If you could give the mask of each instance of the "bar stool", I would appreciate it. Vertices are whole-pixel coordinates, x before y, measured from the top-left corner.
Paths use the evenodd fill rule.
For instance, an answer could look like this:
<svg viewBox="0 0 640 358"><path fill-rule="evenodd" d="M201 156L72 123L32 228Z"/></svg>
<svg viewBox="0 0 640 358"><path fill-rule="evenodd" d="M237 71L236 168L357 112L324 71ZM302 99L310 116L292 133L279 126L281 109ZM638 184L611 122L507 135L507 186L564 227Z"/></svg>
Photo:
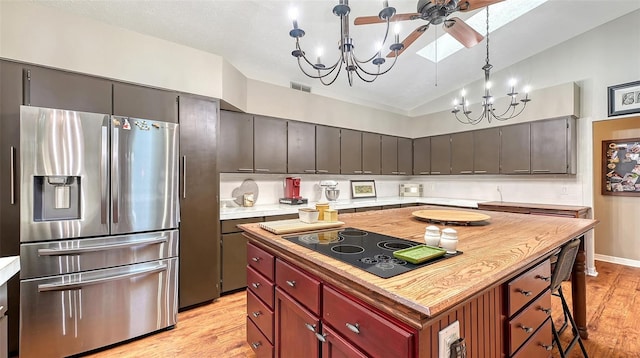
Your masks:
<svg viewBox="0 0 640 358"><path fill-rule="evenodd" d="M560 339L560 333L567 327L567 323L564 324L559 331L556 328L552 318L552 330L554 337L554 341L559 351L562 358L564 358L577 342L581 349L584 357L588 358L588 356L578 331L570 309L564 297L561 284L570 277L580 243L580 239L574 239L562 247L557 257L551 280L551 291L554 296L560 297L565 318L571 324L572 338L568 345L563 348Z"/></svg>

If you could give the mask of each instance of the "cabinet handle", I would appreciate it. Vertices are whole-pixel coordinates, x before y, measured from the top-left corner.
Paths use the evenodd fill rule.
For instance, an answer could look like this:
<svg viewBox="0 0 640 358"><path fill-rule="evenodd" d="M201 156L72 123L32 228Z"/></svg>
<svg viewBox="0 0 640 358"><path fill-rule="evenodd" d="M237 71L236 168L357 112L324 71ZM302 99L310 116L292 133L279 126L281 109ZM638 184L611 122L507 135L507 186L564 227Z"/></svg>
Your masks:
<svg viewBox="0 0 640 358"><path fill-rule="evenodd" d="M362 174L363 172L359 170L354 171L355 174Z"/></svg>
<svg viewBox="0 0 640 358"><path fill-rule="evenodd" d="M328 170L319 169L315 171L318 173L328 173Z"/></svg>
<svg viewBox="0 0 640 358"><path fill-rule="evenodd" d="M262 259L259 257L252 257L252 261L257 262L258 262Z"/></svg>
<svg viewBox="0 0 640 358"><path fill-rule="evenodd" d="M253 169L249 168L238 168L237 171L242 172L253 172Z"/></svg>
<svg viewBox="0 0 640 358"><path fill-rule="evenodd" d="M551 308L545 308L547 309L540 307L539 310L543 312L549 316L551 315Z"/></svg>
<svg viewBox="0 0 640 358"><path fill-rule="evenodd" d="M308 323L304 323L305 327L309 330L315 333L315 329L316 325L313 325Z"/></svg>
<svg viewBox="0 0 640 358"><path fill-rule="evenodd" d="M364 174L372 174L372 171L363 171Z"/></svg>
<svg viewBox="0 0 640 358"><path fill-rule="evenodd" d="M315 333L316 337L320 342L325 343L326 343L326 334Z"/></svg>
<svg viewBox="0 0 640 358"><path fill-rule="evenodd" d="M474 172L474 173L479 174L487 173L487 171L485 170L477 170L475 171Z"/></svg>
<svg viewBox="0 0 640 358"><path fill-rule="evenodd" d="M252 348L254 349L258 349L261 345L261 343L259 342L253 342L255 343L251 343Z"/></svg>
<svg viewBox="0 0 640 358"><path fill-rule="evenodd" d="M187 168L187 160L186 156L183 156L183 178L183 199L186 199L186 186L187 188L186 182L187 172L186 174Z"/></svg>
<svg viewBox="0 0 640 358"><path fill-rule="evenodd" d="M441 172L439 171L431 171L430 174L441 174Z"/></svg>
<svg viewBox="0 0 640 358"><path fill-rule="evenodd" d="M528 174L529 170L527 169L517 169L512 171L518 173L522 173L527 172Z"/></svg>
<svg viewBox="0 0 640 358"><path fill-rule="evenodd" d="M535 278L538 279L542 280L546 282L549 282L550 281L550 277L538 275L536 275Z"/></svg>
<svg viewBox="0 0 640 358"><path fill-rule="evenodd" d="M10 204L13 205L15 204L15 189L16 177L15 179L16 174L15 165L16 149L13 145L10 148Z"/></svg>
<svg viewBox="0 0 640 358"><path fill-rule="evenodd" d="M546 169L533 169L532 172L537 173L546 173L551 171L547 169Z"/></svg>
<svg viewBox="0 0 640 358"><path fill-rule="evenodd" d="M474 172L470 171L464 170L466 171L460 171L460 174L471 174Z"/></svg>
<svg viewBox="0 0 640 358"><path fill-rule="evenodd" d="M403 172L398 172L398 174L402 175L406 175L406 172L402 171Z"/></svg>
<svg viewBox="0 0 640 358"><path fill-rule="evenodd" d="M314 173L317 171L314 169L305 169L304 172L307 173Z"/></svg>
<svg viewBox="0 0 640 358"><path fill-rule="evenodd" d="M532 292L533 291L527 291L520 289L518 289L517 292L519 292L525 296L526 297L531 296Z"/></svg>
<svg viewBox="0 0 640 358"><path fill-rule="evenodd" d="M255 171L258 172L270 172L270 169L262 168L256 168Z"/></svg>
<svg viewBox="0 0 640 358"><path fill-rule="evenodd" d="M426 174L430 174L430 172L426 171L425 172L421 172L418 174L422 175Z"/></svg>
<svg viewBox="0 0 640 358"><path fill-rule="evenodd" d="M395 171L390 172L394 175L400 174L398 173L400 172Z"/></svg>
<svg viewBox="0 0 640 358"><path fill-rule="evenodd" d="M294 280L289 281L288 279L286 282L290 287L295 287L296 283Z"/></svg>
<svg viewBox="0 0 640 358"><path fill-rule="evenodd" d="M527 333L531 333L533 330L533 328L529 327L527 327L522 325L519 327Z"/></svg>
<svg viewBox="0 0 640 358"><path fill-rule="evenodd" d="M540 346L543 347L546 351L550 351L553 350L553 344L547 345L543 345L545 344L540 343Z"/></svg>
<svg viewBox="0 0 640 358"><path fill-rule="evenodd" d="M260 285L260 283L252 283L252 287L255 287L253 288L258 289Z"/></svg>
<svg viewBox="0 0 640 358"><path fill-rule="evenodd" d="M357 322L355 325L348 323L346 323L346 327L353 332L357 334L361 333L360 332L359 328L359 324Z"/></svg>
<svg viewBox="0 0 640 358"><path fill-rule="evenodd" d="M253 312L252 314L255 318L259 317L262 313L259 311L255 311L257 312Z"/></svg>

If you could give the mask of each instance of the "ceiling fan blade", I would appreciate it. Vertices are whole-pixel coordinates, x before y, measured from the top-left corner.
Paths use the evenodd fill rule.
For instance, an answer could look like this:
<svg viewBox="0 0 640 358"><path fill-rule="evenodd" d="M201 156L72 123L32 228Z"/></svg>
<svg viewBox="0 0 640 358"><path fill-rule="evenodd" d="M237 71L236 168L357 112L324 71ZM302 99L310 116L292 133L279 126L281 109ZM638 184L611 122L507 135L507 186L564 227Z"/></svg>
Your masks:
<svg viewBox="0 0 640 358"><path fill-rule="evenodd" d="M444 31L451 35L455 39L463 45L468 48L472 47L482 41L484 37L467 24L461 19L457 17L453 17L448 19L444 22L443 27Z"/></svg>
<svg viewBox="0 0 640 358"><path fill-rule="evenodd" d="M402 50L398 51L397 55L399 56L402 53L414 42L423 34L425 33L429 26L428 23L427 25L423 25L417 28L403 40L403 42L404 46ZM393 51L386 55L387 58L392 58L396 56L396 53Z"/></svg>
<svg viewBox="0 0 640 358"><path fill-rule="evenodd" d="M459 4L460 8L460 11L464 12L471 11L484 7L500 2L505 0L461 0ZM465 2L468 3L468 6L465 5Z"/></svg>
<svg viewBox="0 0 640 358"><path fill-rule="evenodd" d="M357 17L354 21L354 25L362 25L378 23L384 23L387 21L382 19L378 16L367 16L363 17ZM391 17L389 21L392 22L397 21L401 21L412 20L419 17L420 13L407 13L403 14L396 14Z"/></svg>

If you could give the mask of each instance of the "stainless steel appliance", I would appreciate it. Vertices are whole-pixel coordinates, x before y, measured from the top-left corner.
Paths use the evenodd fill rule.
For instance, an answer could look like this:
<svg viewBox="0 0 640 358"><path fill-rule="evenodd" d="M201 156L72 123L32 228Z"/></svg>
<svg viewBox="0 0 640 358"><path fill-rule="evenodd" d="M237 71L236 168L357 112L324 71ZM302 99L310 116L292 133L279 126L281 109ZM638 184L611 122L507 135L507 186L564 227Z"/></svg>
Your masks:
<svg viewBox="0 0 640 358"><path fill-rule="evenodd" d="M349 227L339 229L288 236L282 238L346 263L383 278L388 278L416 269L462 254L461 250L454 253L447 253L443 256L417 264L413 264L393 257L393 251L409 248L421 244L417 242L354 228Z"/></svg>
<svg viewBox="0 0 640 358"><path fill-rule="evenodd" d="M22 106L20 124L21 217L20 222L20 357L62 357L95 349L175 325L177 317L179 215L178 198L178 124L90 113Z"/></svg>

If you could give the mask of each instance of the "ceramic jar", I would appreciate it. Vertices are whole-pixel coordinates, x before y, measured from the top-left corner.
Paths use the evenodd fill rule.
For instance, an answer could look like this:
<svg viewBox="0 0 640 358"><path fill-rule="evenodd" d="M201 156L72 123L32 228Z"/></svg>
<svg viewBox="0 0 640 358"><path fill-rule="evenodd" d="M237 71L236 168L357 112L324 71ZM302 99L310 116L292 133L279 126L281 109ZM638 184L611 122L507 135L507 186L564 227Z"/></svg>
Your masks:
<svg viewBox="0 0 640 358"><path fill-rule="evenodd" d="M329 209L329 204L327 203L317 203L315 206L319 213L318 220L323 221L325 220L324 213L325 211Z"/></svg>
<svg viewBox="0 0 640 358"><path fill-rule="evenodd" d="M451 228L447 228L442 230L442 234L440 238L440 245L443 249L447 250L447 253L451 254L455 254L458 242L458 238L457 231Z"/></svg>
<svg viewBox="0 0 640 358"><path fill-rule="evenodd" d="M426 229L424 236L425 242L426 245L431 246L438 247L440 243L440 230L438 227L434 226L427 226Z"/></svg>

